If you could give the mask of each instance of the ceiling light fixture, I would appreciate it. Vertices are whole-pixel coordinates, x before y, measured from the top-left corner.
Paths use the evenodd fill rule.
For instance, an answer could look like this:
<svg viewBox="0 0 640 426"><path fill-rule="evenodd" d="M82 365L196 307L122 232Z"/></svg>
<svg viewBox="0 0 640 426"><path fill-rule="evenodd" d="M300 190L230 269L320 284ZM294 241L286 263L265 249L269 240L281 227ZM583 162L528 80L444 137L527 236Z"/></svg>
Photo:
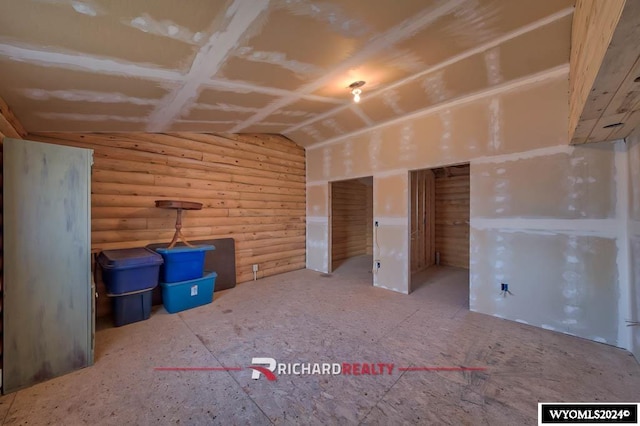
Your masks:
<svg viewBox="0 0 640 426"><path fill-rule="evenodd" d="M365 81L356 81L349 85L348 88L351 89L351 94L352 92L354 102L357 103L359 102L361 98L360 96L362 92L361 87L365 85Z"/></svg>

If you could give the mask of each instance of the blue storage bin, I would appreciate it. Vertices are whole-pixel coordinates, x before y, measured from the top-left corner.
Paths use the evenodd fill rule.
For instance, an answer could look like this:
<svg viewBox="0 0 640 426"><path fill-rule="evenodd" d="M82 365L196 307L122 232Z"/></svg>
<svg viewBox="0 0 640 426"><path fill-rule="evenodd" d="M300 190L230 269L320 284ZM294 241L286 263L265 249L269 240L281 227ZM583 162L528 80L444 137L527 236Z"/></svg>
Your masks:
<svg viewBox="0 0 640 426"><path fill-rule="evenodd" d="M217 275L215 272L209 272L203 277L191 280L173 283L161 282L163 304L168 313L174 313L211 303L213 299L214 286Z"/></svg>
<svg viewBox="0 0 640 426"><path fill-rule="evenodd" d="M172 283L190 280L202 277L204 268L205 252L216 249L213 245L198 245L200 246L189 247L185 246L170 248L156 248L155 250L162 256L164 263L160 271L161 276L160 281L166 283Z"/></svg>
<svg viewBox="0 0 640 426"><path fill-rule="evenodd" d="M112 300L112 312L114 324L117 327L132 323L149 319L152 305L152 296L153 288L119 295L109 295Z"/></svg>
<svg viewBox="0 0 640 426"><path fill-rule="evenodd" d="M108 293L113 294L120 294L143 290L152 288L158 286L160 266L163 262L162 257L151 250L144 248L133 248L131 249L105 250L98 257L98 262L102 269L102 277Z"/></svg>

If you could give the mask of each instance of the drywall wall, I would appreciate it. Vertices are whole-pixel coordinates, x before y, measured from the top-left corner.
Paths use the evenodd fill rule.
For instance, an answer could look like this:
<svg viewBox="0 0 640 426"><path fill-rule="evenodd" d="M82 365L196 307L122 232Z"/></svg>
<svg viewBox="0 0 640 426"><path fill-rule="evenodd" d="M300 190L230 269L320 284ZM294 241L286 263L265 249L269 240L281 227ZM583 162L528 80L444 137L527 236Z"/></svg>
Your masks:
<svg viewBox="0 0 640 426"><path fill-rule="evenodd" d="M380 267L374 269L374 285L404 293L409 293L410 260L409 251L409 233L410 229L408 200L410 186L409 175L405 170L397 173L381 174L374 175L373 183L374 219L379 225L374 227L374 238L376 242L374 249L374 261L380 261Z"/></svg>
<svg viewBox="0 0 640 426"><path fill-rule="evenodd" d="M631 349L639 363L640 361L640 126L632 136L627 139L628 150L629 194L628 228L630 257L629 279L630 283L630 295L629 302L630 316L626 318L631 334Z"/></svg>
<svg viewBox="0 0 640 426"><path fill-rule="evenodd" d="M550 150L480 159L471 163L471 242L470 309L611 344L622 344L626 338L620 335L619 324L622 265L618 264L619 229L616 224L618 170L616 161L618 154L612 145L607 143L573 149L563 146ZM500 283L507 283L512 294L500 294Z"/></svg>
<svg viewBox="0 0 640 426"><path fill-rule="evenodd" d="M330 185L326 182L312 183L307 182L306 191L306 267L314 270L329 273L329 268L330 241L329 212L330 201L329 201ZM307 168L310 163L307 157Z"/></svg>
<svg viewBox="0 0 640 426"><path fill-rule="evenodd" d="M626 231L619 226L626 196L622 194L626 155L620 143L575 147L568 145L568 69L560 73L550 72L540 79L533 79L484 96L444 105L439 109L412 116L352 137L330 141L307 149L307 186L319 195L330 181L374 175L374 220L381 222L373 257L382 263L374 276L374 285L405 293L409 292L408 198L407 194L409 171L470 162L470 308L475 311L522 322L628 348L630 331L623 323L629 313L627 275L628 262L623 242ZM317 218L318 232L308 238L308 267L321 270L326 234L321 227L321 218ZM500 282L509 283L513 296L500 296Z"/></svg>
<svg viewBox="0 0 640 426"><path fill-rule="evenodd" d="M94 149L94 164L92 178L92 247L102 249L136 247L152 243L170 241L174 233L175 211L155 208L155 199L178 199L204 203L202 211L183 211L183 232L188 239L234 238L236 242L236 271L238 283L253 279L252 264L259 264L258 278L302 268L305 262L305 151L285 138L277 136L236 136L222 137L209 134L85 134L55 133L29 135L29 139L46 142Z"/></svg>
<svg viewBox="0 0 640 426"><path fill-rule="evenodd" d="M435 250L439 255L440 265L469 268L469 248L470 198L470 183L469 166L436 169L435 178Z"/></svg>
<svg viewBox="0 0 640 426"><path fill-rule="evenodd" d="M331 183L331 211L332 269L338 268L342 260L367 253L367 219L366 215L367 185L357 180L335 182Z"/></svg>
<svg viewBox="0 0 640 426"><path fill-rule="evenodd" d="M402 120L326 144L319 144L307 149L307 180L311 185L330 180L343 180L368 175L436 167L468 161L473 158L491 155L515 153L567 144L567 69L563 68L507 88L502 91L443 105L441 109L427 111L423 114L409 116ZM531 116L531 111L536 111L535 117Z"/></svg>
<svg viewBox="0 0 640 426"><path fill-rule="evenodd" d="M374 258L379 259L382 265L373 278L380 285L408 293L408 247L406 243L408 228L408 182L409 170L439 167L446 165L464 163L471 160L495 155L514 154L534 150L556 149L567 142L568 86L566 68L560 73L555 70L543 76L521 82L497 93L491 93L446 105L438 110L431 110L351 137L307 148L307 196L308 204L307 267L327 273L328 212L328 182L374 175L374 220L379 220L378 247L374 247ZM536 119L532 121L530 111L536 111Z"/></svg>
<svg viewBox="0 0 640 426"><path fill-rule="evenodd" d="M2 313L3 291L3 199L2 194L3 178L3 146L2 142L5 137L9 137L21 140L26 133L20 122L2 98L0 98L0 318ZM2 345L0 344L0 371L2 368ZM0 321L0 342L2 341L2 321Z"/></svg>

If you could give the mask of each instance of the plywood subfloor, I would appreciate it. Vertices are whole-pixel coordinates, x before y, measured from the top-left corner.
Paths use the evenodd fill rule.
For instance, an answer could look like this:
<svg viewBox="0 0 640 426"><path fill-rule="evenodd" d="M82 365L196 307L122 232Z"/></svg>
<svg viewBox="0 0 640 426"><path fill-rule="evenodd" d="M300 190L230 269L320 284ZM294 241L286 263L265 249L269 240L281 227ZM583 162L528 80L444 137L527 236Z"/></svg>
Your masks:
<svg viewBox="0 0 640 426"><path fill-rule="evenodd" d="M636 401L640 387L640 366L628 352L601 344L467 311L468 272L453 268L435 268L427 281L408 296L372 287L369 272L358 265L348 263L328 278L306 269L247 283L217 294L214 304L171 316L158 307L148 321L100 331L97 335L96 366L0 398L0 418L7 424L177 424L294 424L398 424L403 423L438 424L534 424L538 401ZM251 379L251 357L273 357L282 362L380 362L396 364L393 375L365 376L280 376L276 382ZM486 366L485 372L398 372L398 366ZM154 371L155 367L219 367L223 366L242 367L242 371Z"/></svg>

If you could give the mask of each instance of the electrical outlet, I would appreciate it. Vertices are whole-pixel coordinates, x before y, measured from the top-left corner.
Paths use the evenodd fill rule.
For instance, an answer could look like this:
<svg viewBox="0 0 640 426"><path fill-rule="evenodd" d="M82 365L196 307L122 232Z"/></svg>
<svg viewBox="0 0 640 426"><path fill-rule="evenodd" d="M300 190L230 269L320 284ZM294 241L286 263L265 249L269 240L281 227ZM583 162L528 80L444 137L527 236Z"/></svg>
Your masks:
<svg viewBox="0 0 640 426"><path fill-rule="evenodd" d="M513 296L513 294L509 289L509 284L505 283L501 283L501 296L502 294L505 298L508 294L509 295Z"/></svg>
<svg viewBox="0 0 640 426"><path fill-rule="evenodd" d="M376 268L379 269L380 269L381 265L381 263L382 262L378 261L376 263Z"/></svg>
<svg viewBox="0 0 640 426"><path fill-rule="evenodd" d="M258 270L258 264L253 264L252 269L253 267L253 272L257 272Z"/></svg>
<svg viewBox="0 0 640 426"><path fill-rule="evenodd" d="M379 227L379 222L377 221L375 221L374 224L375 227Z"/></svg>

